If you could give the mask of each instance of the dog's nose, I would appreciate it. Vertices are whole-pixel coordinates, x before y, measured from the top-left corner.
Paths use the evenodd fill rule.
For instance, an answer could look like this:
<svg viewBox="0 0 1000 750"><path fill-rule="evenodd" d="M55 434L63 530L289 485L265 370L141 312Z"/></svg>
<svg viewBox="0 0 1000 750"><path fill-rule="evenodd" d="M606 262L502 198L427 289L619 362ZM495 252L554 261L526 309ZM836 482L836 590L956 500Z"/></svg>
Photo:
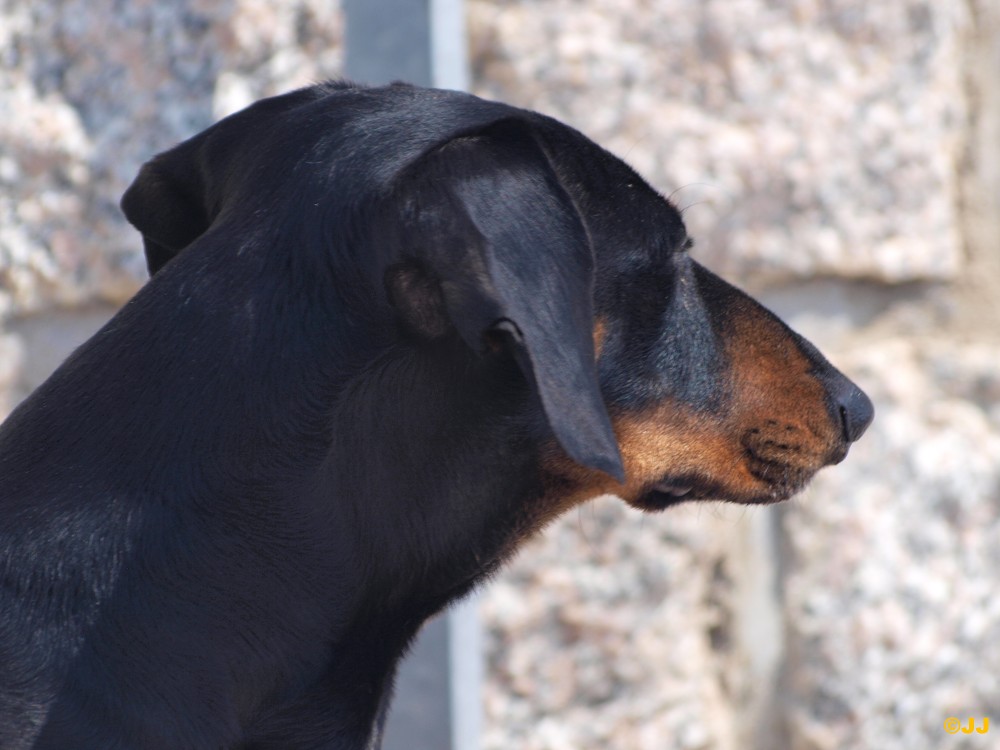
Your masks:
<svg viewBox="0 0 1000 750"><path fill-rule="evenodd" d="M835 392L831 394L839 410L845 440L849 443L857 441L864 433L873 420L874 412L874 406L866 394L852 382L844 378L838 385Z"/></svg>

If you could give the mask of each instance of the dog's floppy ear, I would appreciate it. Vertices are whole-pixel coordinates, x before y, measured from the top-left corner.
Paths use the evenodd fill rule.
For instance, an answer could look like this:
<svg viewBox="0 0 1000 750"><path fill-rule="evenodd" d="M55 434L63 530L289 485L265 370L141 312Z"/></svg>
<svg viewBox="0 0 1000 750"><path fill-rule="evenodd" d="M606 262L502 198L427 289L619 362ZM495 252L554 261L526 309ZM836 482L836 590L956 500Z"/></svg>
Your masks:
<svg viewBox="0 0 1000 750"><path fill-rule="evenodd" d="M129 222L142 233L147 267L152 276L189 244L208 229L210 221L205 203L205 190L199 177L200 165L196 163L186 144L162 154L146 163L121 199L121 208Z"/></svg>
<svg viewBox="0 0 1000 750"><path fill-rule="evenodd" d="M424 155L399 177L395 193L406 234L398 238L406 253L428 266L439 282L448 318L471 348L482 352L488 335L502 334L512 339L520 365L537 390L549 424L562 447L574 460L624 481L622 458L598 384L595 358L593 305L594 261L587 231L572 201L526 122L509 118L453 140ZM422 325L429 330L441 327L425 316Z"/></svg>

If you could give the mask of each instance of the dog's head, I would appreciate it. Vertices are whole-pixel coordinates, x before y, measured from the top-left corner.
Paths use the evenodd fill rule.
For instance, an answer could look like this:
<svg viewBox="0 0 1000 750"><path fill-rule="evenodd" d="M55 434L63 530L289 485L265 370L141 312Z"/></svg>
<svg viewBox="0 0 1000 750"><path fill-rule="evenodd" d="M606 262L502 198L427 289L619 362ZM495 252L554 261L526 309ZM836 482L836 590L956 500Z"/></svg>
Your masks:
<svg viewBox="0 0 1000 750"><path fill-rule="evenodd" d="M151 273L207 248L253 263L238 249L200 241L219 227L248 238L273 234L275 223L327 223L309 236L329 239L327 251L366 267L350 296L389 314L366 317L396 329L393 345L420 348L461 341L470 360L504 352L517 361L522 382L544 414L550 438L539 441L540 465L555 499L547 516L587 496L609 491L644 509L659 509L684 499L713 498L753 504L784 499L802 487L820 468L840 461L872 420L872 404L860 390L766 309L698 264L688 252L691 244L678 211L626 165L565 125L540 115L465 95L398 85L374 90L340 84L315 87L258 103L148 163L123 199L123 210L143 234ZM294 241L272 251L288 254Z"/></svg>

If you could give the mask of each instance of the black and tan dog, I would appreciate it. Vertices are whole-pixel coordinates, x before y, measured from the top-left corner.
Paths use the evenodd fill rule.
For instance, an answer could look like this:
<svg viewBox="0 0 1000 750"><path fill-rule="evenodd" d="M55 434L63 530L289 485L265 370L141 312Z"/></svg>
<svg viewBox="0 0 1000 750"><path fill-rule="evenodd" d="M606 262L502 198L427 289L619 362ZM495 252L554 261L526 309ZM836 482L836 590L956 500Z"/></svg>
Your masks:
<svg viewBox="0 0 1000 750"><path fill-rule="evenodd" d="M873 407L863 393L772 315L692 260L680 214L624 163L551 118L462 94L397 85L376 89L329 83L259 102L149 162L122 200L125 213L143 234L152 280L13 414L0 430L0 746L6 750L165 750L235 748L377 748L397 662L423 621L495 571L527 537L565 509L605 492L650 511L700 497L762 504L788 498L822 467L840 461L871 420Z"/></svg>

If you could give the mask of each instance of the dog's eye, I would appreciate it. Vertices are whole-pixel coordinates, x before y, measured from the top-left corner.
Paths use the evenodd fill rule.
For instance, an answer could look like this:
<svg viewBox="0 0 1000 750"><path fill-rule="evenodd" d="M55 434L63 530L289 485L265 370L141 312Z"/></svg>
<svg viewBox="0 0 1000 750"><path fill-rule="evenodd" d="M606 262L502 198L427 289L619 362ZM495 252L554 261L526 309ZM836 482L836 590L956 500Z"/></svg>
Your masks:
<svg viewBox="0 0 1000 750"><path fill-rule="evenodd" d="M682 244L680 250L685 253L690 251L694 246L694 241L691 237L687 237Z"/></svg>

